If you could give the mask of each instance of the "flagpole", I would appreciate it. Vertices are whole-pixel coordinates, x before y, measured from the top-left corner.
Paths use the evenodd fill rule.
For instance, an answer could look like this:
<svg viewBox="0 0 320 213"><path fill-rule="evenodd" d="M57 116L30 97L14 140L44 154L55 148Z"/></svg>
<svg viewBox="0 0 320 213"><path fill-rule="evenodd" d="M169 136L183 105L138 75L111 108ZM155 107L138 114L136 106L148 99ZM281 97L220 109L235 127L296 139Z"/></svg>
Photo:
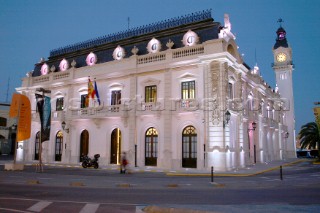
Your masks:
<svg viewBox="0 0 320 213"><path fill-rule="evenodd" d="M40 141L39 148L39 171L42 172L43 172L42 157L42 122L40 118L40 130L39 143ZM51 91L50 90L46 90L43 88L38 88L36 91L42 92L42 97L44 102L43 103L43 107L45 104L45 93L51 93ZM36 170L37 172L37 167Z"/></svg>

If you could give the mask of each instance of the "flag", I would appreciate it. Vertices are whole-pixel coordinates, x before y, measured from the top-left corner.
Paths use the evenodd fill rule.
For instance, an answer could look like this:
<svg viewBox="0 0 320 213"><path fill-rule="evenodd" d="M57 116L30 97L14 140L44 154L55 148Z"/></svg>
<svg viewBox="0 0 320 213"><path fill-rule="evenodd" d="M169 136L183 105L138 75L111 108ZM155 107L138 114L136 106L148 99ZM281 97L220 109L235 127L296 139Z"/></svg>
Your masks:
<svg viewBox="0 0 320 213"><path fill-rule="evenodd" d="M9 117L18 117L17 136L16 141L22 141L30 138L31 130L31 105L28 97L24 95L20 94L13 94L12 101L10 107Z"/></svg>
<svg viewBox="0 0 320 213"><path fill-rule="evenodd" d="M93 98L97 99L97 100L100 106L100 104L101 104L98 91L96 80L94 80L94 93L95 97Z"/></svg>
<svg viewBox="0 0 320 213"><path fill-rule="evenodd" d="M51 101L50 97L44 96L36 93L37 107L40 116L41 128L41 143L50 139L50 134L51 116Z"/></svg>
<svg viewBox="0 0 320 213"><path fill-rule="evenodd" d="M88 77L88 91L85 102L85 106L88 107L91 105L90 103L92 98L93 100L94 96L94 88L93 84L90 79L90 77Z"/></svg>

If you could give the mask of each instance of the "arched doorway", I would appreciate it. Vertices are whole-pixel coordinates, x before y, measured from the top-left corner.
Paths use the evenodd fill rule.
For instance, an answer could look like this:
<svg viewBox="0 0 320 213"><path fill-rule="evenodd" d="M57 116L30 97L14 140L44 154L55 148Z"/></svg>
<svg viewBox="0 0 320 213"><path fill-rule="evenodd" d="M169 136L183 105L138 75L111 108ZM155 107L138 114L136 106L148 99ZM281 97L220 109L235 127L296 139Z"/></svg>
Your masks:
<svg viewBox="0 0 320 213"><path fill-rule="evenodd" d="M118 164L120 163L121 155L121 132L119 128L117 128L113 130L111 134L111 149L110 164Z"/></svg>
<svg viewBox="0 0 320 213"><path fill-rule="evenodd" d="M145 165L148 166L157 166L157 159L158 153L157 155L158 145L158 133L156 129L152 127L146 131L145 138Z"/></svg>
<svg viewBox="0 0 320 213"><path fill-rule="evenodd" d="M89 132L87 130L83 130L81 134L80 141L80 162L82 162L81 156L84 155L88 155L89 147Z"/></svg>
<svg viewBox="0 0 320 213"><path fill-rule="evenodd" d="M62 153L63 139L63 135L62 131L58 131L57 135L56 133L55 149L55 161L61 161Z"/></svg>
<svg viewBox="0 0 320 213"><path fill-rule="evenodd" d="M196 129L192 126L188 126L184 128L182 134L182 167L187 168L196 168L197 166L197 134Z"/></svg>
<svg viewBox="0 0 320 213"><path fill-rule="evenodd" d="M40 131L36 133L35 144L35 145L34 160L39 160L39 149L40 145L39 147L40 143Z"/></svg>

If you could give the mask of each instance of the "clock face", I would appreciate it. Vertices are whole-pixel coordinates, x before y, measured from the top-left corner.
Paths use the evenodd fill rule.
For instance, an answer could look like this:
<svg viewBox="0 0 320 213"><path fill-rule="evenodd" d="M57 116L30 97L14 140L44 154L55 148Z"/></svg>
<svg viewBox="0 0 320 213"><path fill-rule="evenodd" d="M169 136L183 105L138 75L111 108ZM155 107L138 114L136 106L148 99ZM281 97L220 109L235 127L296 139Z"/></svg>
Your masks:
<svg viewBox="0 0 320 213"><path fill-rule="evenodd" d="M114 50L113 54L113 58L116 60L120 60L123 59L125 55L125 51L124 48L120 47L122 46L116 46L118 47Z"/></svg>
<svg viewBox="0 0 320 213"><path fill-rule="evenodd" d="M69 67L68 61L65 59L63 59L60 63L60 65L59 66L61 71L64 71L68 69Z"/></svg>
<svg viewBox="0 0 320 213"><path fill-rule="evenodd" d="M198 35L194 32L190 30L188 32L184 34L183 39L182 41L185 46L191 46L196 45L199 41L199 39Z"/></svg>
<svg viewBox="0 0 320 213"><path fill-rule="evenodd" d="M286 61L287 56L286 55L285 53L279 53L278 55L277 53L276 59L278 62L282 62Z"/></svg>
<svg viewBox="0 0 320 213"><path fill-rule="evenodd" d="M92 65L96 64L97 60L97 56L93 53L92 52L87 56L86 61L86 62L88 66L92 66Z"/></svg>
<svg viewBox="0 0 320 213"><path fill-rule="evenodd" d="M41 70L41 74L44 75L48 74L49 68L49 67L46 63L42 65Z"/></svg>

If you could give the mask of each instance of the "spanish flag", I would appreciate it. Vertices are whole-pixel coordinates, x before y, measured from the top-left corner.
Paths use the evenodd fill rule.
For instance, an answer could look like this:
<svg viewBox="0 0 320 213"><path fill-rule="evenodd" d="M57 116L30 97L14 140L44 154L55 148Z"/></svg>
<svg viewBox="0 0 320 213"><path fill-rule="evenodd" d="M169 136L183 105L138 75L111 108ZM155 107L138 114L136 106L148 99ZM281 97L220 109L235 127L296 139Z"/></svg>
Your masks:
<svg viewBox="0 0 320 213"><path fill-rule="evenodd" d="M90 79L90 75L88 78L88 92L86 98L85 105L86 107L90 107L91 105L90 103L91 101L94 97L94 88L93 84Z"/></svg>

